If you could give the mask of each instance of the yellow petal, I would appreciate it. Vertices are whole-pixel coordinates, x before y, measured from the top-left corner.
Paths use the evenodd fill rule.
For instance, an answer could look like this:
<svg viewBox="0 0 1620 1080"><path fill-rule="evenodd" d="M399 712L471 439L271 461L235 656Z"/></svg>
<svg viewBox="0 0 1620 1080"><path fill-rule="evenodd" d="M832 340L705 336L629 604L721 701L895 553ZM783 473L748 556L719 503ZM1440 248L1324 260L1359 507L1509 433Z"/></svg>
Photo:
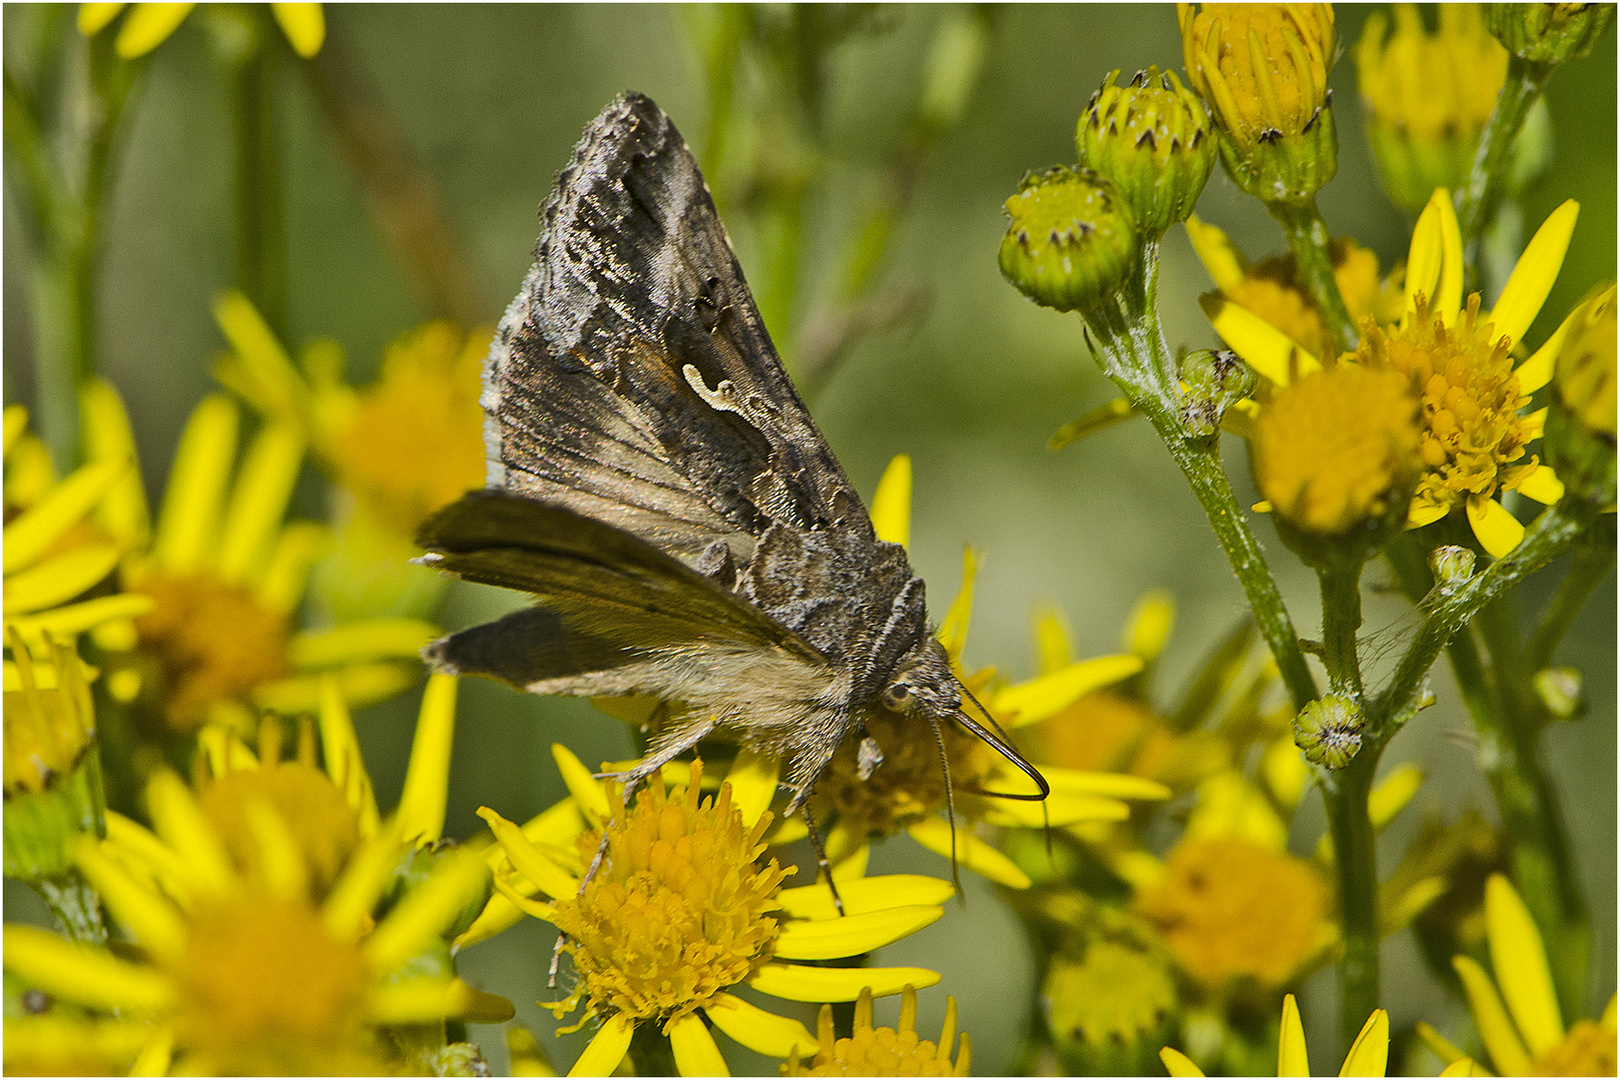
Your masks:
<svg viewBox="0 0 1620 1080"><path fill-rule="evenodd" d="M1544 505L1553 505L1563 498L1565 489L1564 485L1550 465L1539 465L1519 481L1515 488L1519 493Z"/></svg>
<svg viewBox="0 0 1620 1080"><path fill-rule="evenodd" d="M558 866L534 846L516 825L486 807L481 807L477 813L491 829L513 867L536 888L553 898L564 899L575 896L580 891L581 881Z"/></svg>
<svg viewBox="0 0 1620 1080"><path fill-rule="evenodd" d="M1257 372L1278 386L1287 386L1295 369L1302 375L1318 370L1321 365L1316 357L1282 332L1249 310L1218 296L1201 298L1200 304L1216 333Z"/></svg>
<svg viewBox="0 0 1620 1080"><path fill-rule="evenodd" d="M909 541L912 483L912 462L907 454L896 454L885 470L874 493L870 515L878 539L906 547Z"/></svg>
<svg viewBox="0 0 1620 1080"><path fill-rule="evenodd" d="M112 2L80 3L77 21L79 32L86 36L93 36L108 25L127 4L120 2Z"/></svg>
<svg viewBox="0 0 1620 1080"><path fill-rule="evenodd" d="M1043 766L1042 771L1054 794L1104 796L1120 799L1164 800L1170 798L1172 790L1159 782L1127 774L1073 769L1057 766Z"/></svg>
<svg viewBox="0 0 1620 1080"><path fill-rule="evenodd" d="M959 659L965 646L971 613L974 581L979 561L977 553L970 547L964 547L962 585L935 634L949 657L955 660Z"/></svg>
<svg viewBox="0 0 1620 1080"><path fill-rule="evenodd" d="M817 1045L817 1040L800 1021L763 1010L736 996L724 992L717 994L705 1011L715 1026L740 1045L763 1055L785 1059L793 1054L795 1047L805 1052Z"/></svg>
<svg viewBox="0 0 1620 1080"><path fill-rule="evenodd" d="M1435 504L1424 505L1414 502L1411 506L1405 526L1407 530L1421 527L1446 517L1449 512L1449 507Z"/></svg>
<svg viewBox="0 0 1620 1080"><path fill-rule="evenodd" d="M137 617L152 610L155 605L153 598L143 594L118 594L42 611L36 614L19 616L8 621L31 644L47 633L57 637L71 636L81 632L116 620Z"/></svg>
<svg viewBox="0 0 1620 1080"><path fill-rule="evenodd" d="M217 561L218 570L227 580L242 581L257 577L257 571L262 571L302 466L305 442L299 431L285 424L272 422L265 425L254 438L246 454L224 518Z"/></svg>
<svg viewBox="0 0 1620 1080"><path fill-rule="evenodd" d="M390 973L415 955L444 931L457 914L486 883L489 871L481 855L472 851L460 851L438 864L430 877L401 900L363 943L362 948L373 970Z"/></svg>
<svg viewBox="0 0 1620 1080"><path fill-rule="evenodd" d="M771 961L761 967L745 982L760 992L788 1000L811 1002L855 1001L863 989L870 988L875 997L900 994L907 985L920 989L936 985L941 977L931 970L909 967L857 968L810 967Z"/></svg>
<svg viewBox="0 0 1620 1080"><path fill-rule="evenodd" d="M1562 1042L1565 1032L1542 939L1526 906L1506 877L1494 873L1487 882L1485 904L1487 941L1496 978L1518 1031L1532 1056L1539 1056Z"/></svg>
<svg viewBox="0 0 1620 1080"><path fill-rule="evenodd" d="M773 954L786 960L827 960L860 955L893 943L932 924L943 915L942 907L917 905L891 908L871 913L819 920L790 920L782 923Z"/></svg>
<svg viewBox="0 0 1620 1080"><path fill-rule="evenodd" d="M206 564L216 545L217 517L235 455L239 417L235 404L221 395L210 395L196 407L186 425L172 465L157 530L156 553L162 566L177 573Z"/></svg>
<svg viewBox="0 0 1620 1080"><path fill-rule="evenodd" d="M607 797L602 785L569 749L559 743L554 743L551 748L553 757L564 782L574 800L585 813L599 824L608 822L611 817L611 811Z"/></svg>
<svg viewBox="0 0 1620 1080"><path fill-rule="evenodd" d="M1507 1012L1489 977L1477 963L1467 956L1453 956L1453 966L1461 980L1477 1030L1497 1071L1503 1075L1528 1075L1532 1064L1530 1057L1508 1017Z"/></svg>
<svg viewBox="0 0 1620 1080"><path fill-rule="evenodd" d="M1438 203L1442 259L1437 290L1432 296L1432 309L1448 327L1455 323L1460 312L1463 298L1464 276L1463 255L1459 225L1449 193Z"/></svg>
<svg viewBox="0 0 1620 1080"><path fill-rule="evenodd" d="M236 875L220 838L201 810L192 794L172 772L164 770L154 773L146 788L148 809L155 831L180 857L188 869L190 879L198 890L215 896L225 894L233 887Z"/></svg>
<svg viewBox="0 0 1620 1080"><path fill-rule="evenodd" d="M725 1061L702 1019L693 1013L672 1021L667 1030L673 1056L679 1075L686 1077L731 1076Z"/></svg>
<svg viewBox="0 0 1620 1080"><path fill-rule="evenodd" d="M71 943L41 928L7 923L3 930L3 967L19 976L25 983L68 1001L103 1010L119 1009L138 1014L152 1014L166 1009L172 1000L172 987L152 969L140 967L116 958L106 951Z"/></svg>
<svg viewBox="0 0 1620 1080"><path fill-rule="evenodd" d="M317 720L327 772L359 819L362 836L374 835L378 821L378 812L371 780L367 772L352 722L350 710L335 676L328 675L320 679Z"/></svg>
<svg viewBox="0 0 1620 1080"><path fill-rule="evenodd" d="M1406 323L1407 316L1415 310L1417 296L1421 294L1433 302L1437 296L1440 284L1445 250L1441 220L1443 208L1450 205L1450 194L1444 189L1436 189L1415 224L1409 248L1405 278L1405 305L1402 326Z"/></svg>
<svg viewBox="0 0 1620 1080"><path fill-rule="evenodd" d="M629 1048L635 1022L624 1013L615 1013L604 1022L569 1072L567 1076L604 1077L613 1074L623 1060Z"/></svg>
<svg viewBox="0 0 1620 1080"><path fill-rule="evenodd" d="M848 917L894 907L916 905L937 905L954 895L954 886L948 881L921 875L898 874L863 878L839 883L839 893ZM790 919L829 919L838 917L831 894L824 882L811 885L782 889L777 897L782 913Z"/></svg>
<svg viewBox="0 0 1620 1080"><path fill-rule="evenodd" d="M122 461L93 462L82 467L60 483L51 488L43 498L4 527L4 540L0 563L6 576L32 564L74 525L83 519L133 464L127 459Z"/></svg>
<svg viewBox="0 0 1620 1080"><path fill-rule="evenodd" d="M1170 1047L1163 1047L1160 1052L1160 1058L1171 1078L1181 1078L1204 1077L1205 1075L1191 1059L1187 1057L1181 1052Z"/></svg>
<svg viewBox="0 0 1620 1080"><path fill-rule="evenodd" d="M1140 655L1114 654L1077 662L1059 670L1004 689L994 696L991 708L1004 725L1011 728L1023 727L1054 716L1086 694L1134 675L1142 670L1144 662Z"/></svg>
<svg viewBox="0 0 1620 1080"><path fill-rule="evenodd" d="M145 54L158 46L178 28L195 5L191 3L137 3L124 21L115 44L115 52L124 59L132 59Z"/></svg>
<svg viewBox="0 0 1620 1080"><path fill-rule="evenodd" d="M1437 1075L1441 1077L1483 1077L1492 1075L1468 1057L1463 1057L1448 1065Z"/></svg>
<svg viewBox="0 0 1620 1080"><path fill-rule="evenodd" d="M1437 1030L1425 1022L1419 1021L1414 1028L1415 1033L1428 1049L1449 1066L1467 1059L1465 1053L1445 1039Z"/></svg>
<svg viewBox="0 0 1620 1080"><path fill-rule="evenodd" d="M1307 1049L1301 1018L1294 995L1288 993L1284 999L1280 1026L1277 1077L1310 1077Z"/></svg>
<svg viewBox="0 0 1620 1080"><path fill-rule="evenodd" d="M745 826L750 828L768 810L777 790L780 760L774 755L764 755L748 749L739 750L726 776L726 782L731 785L732 805L741 812Z"/></svg>
<svg viewBox="0 0 1620 1080"><path fill-rule="evenodd" d="M1413 764L1404 764L1388 775L1374 790L1369 797L1368 812L1371 823L1375 829L1382 829L1407 805L1420 788L1423 780L1423 771Z"/></svg>
<svg viewBox="0 0 1620 1080"><path fill-rule="evenodd" d="M397 814L401 837L418 846L439 841L443 833L455 725L458 679L453 675L435 674L429 677L424 693Z"/></svg>
<svg viewBox="0 0 1620 1080"><path fill-rule="evenodd" d="M446 1015L452 980L438 976L426 976L406 979L376 987L371 991L367 1012L374 1021L385 1024L419 1024L443 1019Z"/></svg>
<svg viewBox="0 0 1620 1080"><path fill-rule="evenodd" d="M349 860L322 907L322 922L335 940L346 942L356 938L393 875L394 869L405 847L394 832L390 831L367 839Z"/></svg>
<svg viewBox="0 0 1620 1080"><path fill-rule="evenodd" d="M1038 660L1038 669L1041 674L1048 674L1069 665L1072 661L1067 624L1061 612L1055 609L1049 609L1036 616L1034 630Z"/></svg>
<svg viewBox="0 0 1620 1080"><path fill-rule="evenodd" d="M28 418L28 409L21 405L11 405L3 409L4 454L9 457L15 444L27 428ZM81 5L81 16L84 8L90 5Z"/></svg>
<svg viewBox="0 0 1620 1080"><path fill-rule="evenodd" d="M31 1060L37 1062L60 1061L69 1054L76 1059L95 1061L107 1060L122 1063L132 1061L152 1036L149 1025L128 1021L68 1017L52 1012L43 1014L4 1019L4 1050L8 1075L17 1075L18 1063Z"/></svg>
<svg viewBox="0 0 1620 1080"><path fill-rule="evenodd" d="M115 388L106 379L94 378L81 389L81 409L83 433L88 457L93 461L137 460L135 441L127 412ZM132 468L114 483L101 504L99 516L110 536L133 551L148 548L150 537L150 515L139 470Z"/></svg>
<svg viewBox="0 0 1620 1080"><path fill-rule="evenodd" d="M1561 268L1580 210L1575 200L1567 200L1548 216L1520 256L1490 316L1496 334L1508 336L1512 342L1518 342L1539 312Z"/></svg>
<svg viewBox="0 0 1620 1080"><path fill-rule="evenodd" d="M353 664L329 674L299 675L260 684L250 691L250 699L259 709L287 715L297 715L312 712L318 707L323 679L332 677L345 701L355 708L363 708L391 697L417 682L422 672L418 665L401 661L383 661L374 663Z"/></svg>
<svg viewBox="0 0 1620 1080"><path fill-rule="evenodd" d="M143 1048L130 1069L130 1076L168 1076L172 1064L175 1036L173 1026L165 1026L157 1029Z"/></svg>
<svg viewBox="0 0 1620 1080"><path fill-rule="evenodd" d="M86 879L97 891L113 916L145 947L164 958L175 958L180 954L185 940L185 930L179 913L170 901L146 888L107 855L95 841L85 837L75 847L75 861Z"/></svg>
<svg viewBox="0 0 1620 1080"><path fill-rule="evenodd" d="M300 521L291 523L281 530L257 589L258 599L273 612L291 614L301 602L310 566L322 555L330 540L330 534L324 526L317 523Z"/></svg>
<svg viewBox="0 0 1620 1080"><path fill-rule="evenodd" d="M105 819L107 835L102 849L128 862L136 863L161 884L163 889L184 907L190 904L191 892L187 869L183 860L154 834L134 821L114 811L108 811Z"/></svg>
<svg viewBox="0 0 1620 1080"><path fill-rule="evenodd" d="M1246 261L1241 253L1222 230L1204 222L1193 214L1184 224L1194 251L1205 267L1215 285L1224 292L1230 293L1242 282L1247 270Z"/></svg>
<svg viewBox="0 0 1620 1080"><path fill-rule="evenodd" d="M1175 608L1173 596L1168 590L1154 589L1145 593L1137 600L1123 633L1121 645L1124 650L1149 662L1160 654L1174 626Z"/></svg>
<svg viewBox="0 0 1620 1080"><path fill-rule="evenodd" d="M318 53L324 41L325 33L324 15L321 3L271 3L271 10L295 52L302 58L309 59Z"/></svg>
<svg viewBox="0 0 1620 1080"><path fill-rule="evenodd" d="M1389 1015L1384 1009L1376 1009L1369 1017L1352 1045L1339 1074L1342 1077L1382 1077L1386 1075L1389 1044Z"/></svg>
<svg viewBox="0 0 1620 1080"><path fill-rule="evenodd" d="M351 620L329 629L298 633L289 644L289 660L299 669L327 668L365 660L385 658L418 658L421 648L442 633L436 625L422 620L407 618L375 618Z"/></svg>
<svg viewBox="0 0 1620 1080"><path fill-rule="evenodd" d="M7 616L56 607L83 593L106 578L118 563L121 554L119 548L111 545L94 545L72 549L39 563L6 579L4 585L4 611Z"/></svg>
<svg viewBox="0 0 1620 1080"><path fill-rule="evenodd" d="M1486 496L1472 495L1467 499L1467 516L1474 533L1483 548L1494 558L1502 558L1514 549L1523 538L1525 527L1497 501Z"/></svg>
<svg viewBox="0 0 1620 1080"><path fill-rule="evenodd" d="M301 900L308 892L308 866L299 845L282 816L265 799L249 799L243 807L243 817L259 853L258 867L269 893L280 898Z"/></svg>
<svg viewBox="0 0 1620 1080"><path fill-rule="evenodd" d="M250 392L245 394L260 410L284 422L296 421L307 412L307 386L285 350L246 295L234 289L216 296L212 309L216 320L251 380Z"/></svg>
<svg viewBox="0 0 1620 1080"><path fill-rule="evenodd" d="M955 853L958 863L988 879L1015 889L1028 888L1032 880L1006 856L989 844L970 833L959 828L957 832ZM947 858L952 856L951 827L942 817L929 817L907 829L908 833L921 845Z"/></svg>
<svg viewBox="0 0 1620 1080"><path fill-rule="evenodd" d="M496 878L497 890L467 930L453 940L453 950L458 952L468 946L488 939L522 921L526 912L515 902L499 891L500 878Z"/></svg>
<svg viewBox="0 0 1620 1080"><path fill-rule="evenodd" d="M1044 828L1063 828L1084 821L1124 821L1130 816L1130 808L1124 803L1115 799L1073 794L1054 793L1042 802L1018 800L993 800L982 812L982 820L989 824L1003 827Z"/></svg>
<svg viewBox="0 0 1620 1080"><path fill-rule="evenodd" d="M1545 386L1552 379L1556 359L1575 321L1585 310L1584 305L1578 305L1569 312L1553 333L1537 350L1513 372L1519 382L1520 394L1531 394Z"/></svg>

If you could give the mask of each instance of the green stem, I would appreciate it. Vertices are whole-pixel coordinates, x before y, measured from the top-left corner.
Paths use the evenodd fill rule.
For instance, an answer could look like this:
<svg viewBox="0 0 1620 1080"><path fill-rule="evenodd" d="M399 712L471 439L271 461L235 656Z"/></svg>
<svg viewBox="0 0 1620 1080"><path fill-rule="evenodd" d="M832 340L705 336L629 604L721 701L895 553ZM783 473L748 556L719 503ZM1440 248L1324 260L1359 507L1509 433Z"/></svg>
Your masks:
<svg viewBox="0 0 1620 1080"><path fill-rule="evenodd" d="M1473 625L1487 646L1495 677L1500 737L1495 754L1484 759L1484 770L1491 782L1502 817L1514 880L1542 931L1564 1016L1583 1014L1590 938L1589 915L1555 786L1541 762L1539 735L1550 720L1530 681L1536 669L1528 667L1509 594L1483 606Z"/></svg>
<svg viewBox="0 0 1620 1080"><path fill-rule="evenodd" d="M1357 634L1363 620L1359 587L1364 560L1356 556L1332 561L1318 568L1322 608L1323 646L1322 660L1327 671L1332 692L1349 696L1359 703L1363 693L1362 678L1357 650Z"/></svg>
<svg viewBox="0 0 1620 1080"><path fill-rule="evenodd" d="M1337 865L1343 951L1340 967L1341 1005L1341 1031L1344 1047L1350 1046L1373 1010L1380 1007L1379 934L1377 911L1378 882L1376 860L1376 839L1369 812L1369 798L1384 743L1376 738L1366 741L1344 769L1326 773L1322 786Z"/></svg>
<svg viewBox="0 0 1620 1080"><path fill-rule="evenodd" d="M1285 232L1301 280L1341 351L1353 346L1358 336L1334 275L1329 248L1331 236L1313 198L1303 202L1274 202L1266 204L1269 211Z"/></svg>
<svg viewBox="0 0 1620 1080"><path fill-rule="evenodd" d="M1369 714L1376 717L1393 717L1409 702L1441 651L1486 603L1564 551L1598 514L1597 505L1574 498L1566 498L1545 511L1531 524L1517 548L1465 583L1436 599Z"/></svg>
<svg viewBox="0 0 1620 1080"><path fill-rule="evenodd" d="M1467 264L1474 265L1475 245L1503 198L1511 171L1513 146L1531 108L1541 96L1555 66L1533 63L1510 55L1506 80L1495 107L1482 132L1468 182L1456 193L1455 202Z"/></svg>
<svg viewBox="0 0 1620 1080"><path fill-rule="evenodd" d="M1540 671L1551 663L1557 647L1592 594L1615 568L1616 552L1612 533L1600 543L1579 543L1574 547L1571 566L1534 630L1524 652L1524 664L1531 673Z"/></svg>
<svg viewBox="0 0 1620 1080"><path fill-rule="evenodd" d="M241 60L231 71L231 99L236 159L235 192L237 282L279 339L288 340L288 292L284 187L279 146L277 82L280 60L279 49L267 41Z"/></svg>

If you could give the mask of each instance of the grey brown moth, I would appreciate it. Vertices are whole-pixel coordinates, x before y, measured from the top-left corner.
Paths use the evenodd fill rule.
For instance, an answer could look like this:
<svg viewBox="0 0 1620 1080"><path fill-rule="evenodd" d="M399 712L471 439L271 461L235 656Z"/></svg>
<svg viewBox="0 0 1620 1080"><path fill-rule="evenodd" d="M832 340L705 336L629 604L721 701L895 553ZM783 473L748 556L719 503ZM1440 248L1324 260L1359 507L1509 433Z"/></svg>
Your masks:
<svg viewBox="0 0 1620 1080"><path fill-rule="evenodd" d="M440 672L487 675L538 694L649 695L680 705L639 764L620 777L630 787L714 732L730 732L745 746L782 759L791 812L799 808L838 747L875 709L892 709L931 726L948 776L939 724L961 723L1022 769L1046 796L1047 782L1003 737L964 710L964 694L928 624L923 585L900 546L878 540L863 504L797 395L767 334L697 164L670 119L648 98L627 92L610 104L585 130L544 209L534 263L498 328L483 374L488 486L439 511L419 532L426 563L470 580L532 593L535 606L433 642L423 655Z"/></svg>

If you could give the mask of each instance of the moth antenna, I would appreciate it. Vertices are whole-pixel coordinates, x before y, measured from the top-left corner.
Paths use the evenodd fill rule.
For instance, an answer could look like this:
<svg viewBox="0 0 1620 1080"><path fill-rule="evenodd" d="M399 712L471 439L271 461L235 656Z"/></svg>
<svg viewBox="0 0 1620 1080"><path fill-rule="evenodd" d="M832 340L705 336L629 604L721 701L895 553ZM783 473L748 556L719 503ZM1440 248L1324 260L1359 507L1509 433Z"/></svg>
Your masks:
<svg viewBox="0 0 1620 1080"><path fill-rule="evenodd" d="M985 792L983 794L1024 801L1043 801L1050 795L1050 785L1043 775L1014 747L989 712L965 685L961 688L967 699L973 703L995 729L995 733L983 726L964 709L958 709L954 717L970 732L988 744L1035 783L1039 789L1039 794L1028 794Z"/></svg>
<svg viewBox="0 0 1620 1080"><path fill-rule="evenodd" d="M815 824L808 803L800 804L799 809L807 827L808 837L817 861L819 873L824 876L832 895L835 907L840 917L846 914L843 903L832 874L832 870L826 856L823 841Z"/></svg>
<svg viewBox="0 0 1620 1080"><path fill-rule="evenodd" d="M937 721L931 715L927 717L936 740L936 744L944 778L948 821L951 834L951 861L954 887L958 897L963 895L957 852L956 820L954 813L954 800L952 779L942 731Z"/></svg>

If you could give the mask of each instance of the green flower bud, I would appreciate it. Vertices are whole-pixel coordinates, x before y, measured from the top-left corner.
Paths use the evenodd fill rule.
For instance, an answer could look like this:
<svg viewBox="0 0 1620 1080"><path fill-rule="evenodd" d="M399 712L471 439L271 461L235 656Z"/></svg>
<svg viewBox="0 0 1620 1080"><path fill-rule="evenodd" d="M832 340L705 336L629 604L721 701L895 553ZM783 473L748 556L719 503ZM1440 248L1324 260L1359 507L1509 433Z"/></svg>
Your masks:
<svg viewBox="0 0 1620 1080"><path fill-rule="evenodd" d="M1296 715L1294 722L1295 743L1312 763L1331 769L1342 769L1353 759L1360 747L1365 718L1358 704L1342 695L1330 695L1309 703Z"/></svg>
<svg viewBox="0 0 1620 1080"><path fill-rule="evenodd" d="M1586 299L1571 316L1564 340L1555 361L1553 386L1544 442L1548 461L1571 494L1602 504L1614 503L1616 488L1616 287L1612 284Z"/></svg>
<svg viewBox="0 0 1620 1080"><path fill-rule="evenodd" d="M1217 151L1209 117L1200 99L1184 87L1175 74L1152 67L1137 74L1124 88L1117 85L1120 70L1113 71L1090 100L1078 121L1076 137L1080 163L1108 178L1128 205L1143 236L1158 237L1171 225L1190 216L1214 166Z"/></svg>
<svg viewBox="0 0 1620 1080"><path fill-rule="evenodd" d="M1444 589L1449 589L1465 583L1472 577L1476 559L1475 553L1470 549L1452 545L1443 545L1432 550L1428 557L1428 563L1437 585Z"/></svg>
<svg viewBox="0 0 1620 1080"><path fill-rule="evenodd" d="M1188 432L1198 437L1207 437L1215 434L1227 409L1253 392L1258 378L1235 353L1225 350L1217 351L1199 350L1188 354L1179 365L1180 380L1185 384L1182 407L1183 423Z"/></svg>
<svg viewBox="0 0 1620 1080"><path fill-rule="evenodd" d="M1588 55L1613 19L1614 7L1609 4L1563 3L1493 3L1484 5L1484 17L1487 28L1511 53L1528 62L1544 64L1558 64L1581 59Z"/></svg>
<svg viewBox="0 0 1620 1080"><path fill-rule="evenodd" d="M1086 310L1111 297L1136 269L1140 246L1131 213L1108 180L1090 170L1057 166L1043 173L1026 175L1017 194L1006 200L1005 208L1012 221L998 253L1002 275L1035 302L1061 311Z"/></svg>
<svg viewBox="0 0 1620 1080"><path fill-rule="evenodd" d="M1583 679L1579 670L1572 667L1545 668L1531 678L1534 689L1551 717L1558 720L1577 720L1586 710L1586 701L1583 694Z"/></svg>

